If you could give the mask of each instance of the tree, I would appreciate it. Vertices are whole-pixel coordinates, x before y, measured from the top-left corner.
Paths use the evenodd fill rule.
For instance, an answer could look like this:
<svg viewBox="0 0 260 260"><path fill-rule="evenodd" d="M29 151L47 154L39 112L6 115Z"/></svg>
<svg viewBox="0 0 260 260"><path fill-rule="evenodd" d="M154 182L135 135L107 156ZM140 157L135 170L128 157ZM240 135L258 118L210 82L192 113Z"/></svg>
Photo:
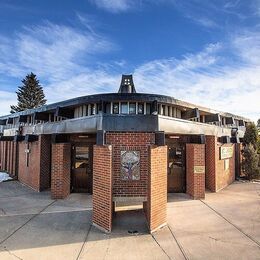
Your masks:
<svg viewBox="0 0 260 260"><path fill-rule="evenodd" d="M259 178L260 177L259 164L259 156L257 153L257 152L252 144L248 144L243 150L243 153L242 168L248 179L251 180L255 178Z"/></svg>
<svg viewBox="0 0 260 260"><path fill-rule="evenodd" d="M260 119L258 119L257 123L257 127L260 128Z"/></svg>
<svg viewBox="0 0 260 260"><path fill-rule="evenodd" d="M244 146L242 153L243 157L242 162L242 167L243 171L248 179L250 180L254 178L259 178L260 176L259 161L259 155L257 152L259 141L258 131L254 123L249 123L251 124L247 124L246 129L244 136L243 146Z"/></svg>
<svg viewBox="0 0 260 260"><path fill-rule="evenodd" d="M31 73L26 76L22 81L23 85L18 87L18 91L16 91L18 103L16 107L16 105L11 105L11 111L9 112L13 113L23 111L29 109L36 108L46 104L46 101L44 93L42 88L40 84L39 85L39 81L36 76L36 75L31 72Z"/></svg>
<svg viewBox="0 0 260 260"><path fill-rule="evenodd" d="M254 123L249 123L248 125L247 123L246 130L244 136L244 146L251 144L254 146L254 149L258 148L257 147L258 134L258 130Z"/></svg>

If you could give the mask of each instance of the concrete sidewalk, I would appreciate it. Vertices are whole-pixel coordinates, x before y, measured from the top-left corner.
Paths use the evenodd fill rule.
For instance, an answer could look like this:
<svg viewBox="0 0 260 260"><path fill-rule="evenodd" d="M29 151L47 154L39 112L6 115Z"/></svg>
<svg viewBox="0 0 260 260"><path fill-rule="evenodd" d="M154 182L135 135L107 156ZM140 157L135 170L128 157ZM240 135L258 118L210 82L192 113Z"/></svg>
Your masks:
<svg viewBox="0 0 260 260"><path fill-rule="evenodd" d="M92 207L91 196L86 194L72 194L65 200L51 200L49 192L37 193L17 182L0 183L0 259L113 259L260 259L260 184L246 183L236 183L217 193L206 193L206 199L202 201L190 200L186 194L168 194L168 226L153 234L153 236L148 233L144 216L141 210L123 211L117 212L114 219L113 230L112 234L104 234L91 225ZM138 231L134 234L127 231Z"/></svg>

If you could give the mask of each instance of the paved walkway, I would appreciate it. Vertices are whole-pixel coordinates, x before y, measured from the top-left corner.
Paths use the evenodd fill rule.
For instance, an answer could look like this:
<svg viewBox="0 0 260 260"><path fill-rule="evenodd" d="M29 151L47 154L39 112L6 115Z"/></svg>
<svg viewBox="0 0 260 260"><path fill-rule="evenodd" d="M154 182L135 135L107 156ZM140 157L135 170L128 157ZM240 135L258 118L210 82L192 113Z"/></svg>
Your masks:
<svg viewBox="0 0 260 260"><path fill-rule="evenodd" d="M170 194L168 200L168 226L152 235L148 234L144 216L140 210L124 212L118 212L114 220L113 230L112 234L104 234L91 225L92 205L91 196L86 194L71 194L67 200L51 200L49 192L37 193L17 182L10 182L0 183L0 259L110 259L255 259L260 259L260 184L248 183L235 183L218 193L206 193L206 200L190 200L186 194ZM127 232L137 230L138 234L130 234Z"/></svg>

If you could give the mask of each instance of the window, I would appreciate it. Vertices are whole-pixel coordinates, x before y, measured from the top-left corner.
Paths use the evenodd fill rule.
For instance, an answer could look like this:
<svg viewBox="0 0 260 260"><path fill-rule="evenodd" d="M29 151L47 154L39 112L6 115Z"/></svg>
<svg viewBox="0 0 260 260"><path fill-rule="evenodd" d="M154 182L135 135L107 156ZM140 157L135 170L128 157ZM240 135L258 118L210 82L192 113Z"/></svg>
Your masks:
<svg viewBox="0 0 260 260"><path fill-rule="evenodd" d="M138 103L138 114L144 114L144 104L142 103Z"/></svg>
<svg viewBox="0 0 260 260"><path fill-rule="evenodd" d="M162 115L166 115L166 109L165 105L162 105Z"/></svg>
<svg viewBox="0 0 260 260"><path fill-rule="evenodd" d="M113 103L113 114L119 114L119 103Z"/></svg>
<svg viewBox="0 0 260 260"><path fill-rule="evenodd" d="M78 108L79 110L78 114L80 118L81 116L82 118L83 112L83 107L81 106Z"/></svg>
<svg viewBox="0 0 260 260"><path fill-rule="evenodd" d="M129 103L129 114L136 114L136 103Z"/></svg>
<svg viewBox="0 0 260 260"><path fill-rule="evenodd" d="M75 158L74 167L75 169L80 168L87 168L87 166L89 162L89 147L84 147L76 146L75 149Z"/></svg>
<svg viewBox="0 0 260 260"><path fill-rule="evenodd" d="M95 115L96 113L96 111L95 104L91 104L90 107L90 113L91 115Z"/></svg>
<svg viewBox="0 0 260 260"><path fill-rule="evenodd" d="M121 114L128 114L128 103L126 102L121 102Z"/></svg>
<svg viewBox="0 0 260 260"><path fill-rule="evenodd" d="M108 102L105 106L105 113L110 114L111 114L111 104L109 103Z"/></svg>
<svg viewBox="0 0 260 260"><path fill-rule="evenodd" d="M150 103L146 103L146 114L151 114L151 104Z"/></svg>

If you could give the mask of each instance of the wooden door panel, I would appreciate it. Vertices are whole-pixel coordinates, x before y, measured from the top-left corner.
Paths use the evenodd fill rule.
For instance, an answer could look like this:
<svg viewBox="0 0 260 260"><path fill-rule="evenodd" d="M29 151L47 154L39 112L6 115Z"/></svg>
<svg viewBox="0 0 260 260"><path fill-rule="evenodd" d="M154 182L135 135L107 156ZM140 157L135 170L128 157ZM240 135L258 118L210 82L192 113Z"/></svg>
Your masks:
<svg viewBox="0 0 260 260"><path fill-rule="evenodd" d="M75 192L92 192L92 156L91 152L92 150L90 146L90 145L77 144L73 146L72 159L72 179L71 177L72 185L72 191Z"/></svg>
<svg viewBox="0 0 260 260"><path fill-rule="evenodd" d="M185 150L184 145L176 142L172 144L168 145L168 171L167 184L167 188L168 192L185 192L185 188L186 182L185 177L186 179L185 168Z"/></svg>

